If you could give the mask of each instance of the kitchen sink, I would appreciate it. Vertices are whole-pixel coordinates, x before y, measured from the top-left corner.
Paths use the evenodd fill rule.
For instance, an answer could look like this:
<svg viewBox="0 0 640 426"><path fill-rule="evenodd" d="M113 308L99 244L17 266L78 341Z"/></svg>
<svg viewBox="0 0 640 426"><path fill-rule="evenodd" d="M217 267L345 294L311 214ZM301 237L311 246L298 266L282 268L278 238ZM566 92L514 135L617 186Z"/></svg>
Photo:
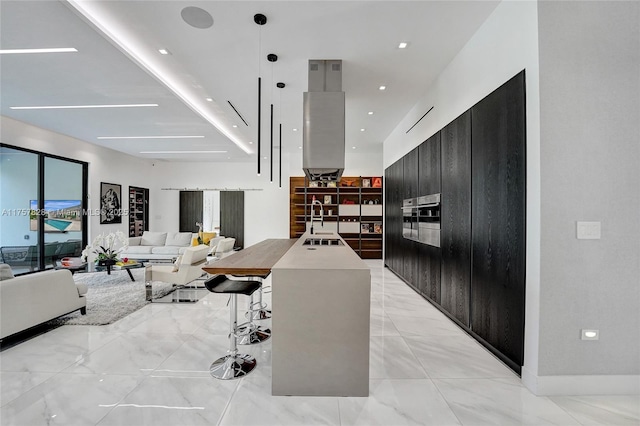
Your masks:
<svg viewBox="0 0 640 426"><path fill-rule="evenodd" d="M333 239L327 238L306 238L302 245L309 246L341 246L345 244L341 241L343 240L332 238Z"/></svg>

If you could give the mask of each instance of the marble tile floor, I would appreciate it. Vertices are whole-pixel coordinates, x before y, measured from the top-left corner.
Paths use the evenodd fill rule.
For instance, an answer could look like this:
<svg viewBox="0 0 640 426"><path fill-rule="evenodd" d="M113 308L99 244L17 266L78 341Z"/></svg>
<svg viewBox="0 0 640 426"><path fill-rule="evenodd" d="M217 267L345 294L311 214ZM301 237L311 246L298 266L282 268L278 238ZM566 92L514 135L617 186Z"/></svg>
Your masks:
<svg viewBox="0 0 640 426"><path fill-rule="evenodd" d="M523 387L516 375L383 266L380 260L368 260L372 275L370 374L370 394L369 398L299 397L271 397L270 342L239 348L256 356L259 365L254 372L240 380L223 381L210 378L208 368L212 361L225 353L228 346L228 310L226 297L210 294L194 304L151 304L109 326L62 326L0 352L0 426L69 425L316 425L640 425L640 396L536 397Z"/></svg>

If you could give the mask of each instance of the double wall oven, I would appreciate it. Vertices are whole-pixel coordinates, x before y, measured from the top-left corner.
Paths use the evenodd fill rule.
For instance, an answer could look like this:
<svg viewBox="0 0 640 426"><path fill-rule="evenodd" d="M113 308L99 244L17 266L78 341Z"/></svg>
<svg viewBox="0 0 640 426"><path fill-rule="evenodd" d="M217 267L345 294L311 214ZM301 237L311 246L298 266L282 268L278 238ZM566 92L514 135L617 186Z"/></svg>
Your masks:
<svg viewBox="0 0 640 426"><path fill-rule="evenodd" d="M440 194L438 193L404 200L402 208L403 212L403 237L414 241L433 246L440 247Z"/></svg>

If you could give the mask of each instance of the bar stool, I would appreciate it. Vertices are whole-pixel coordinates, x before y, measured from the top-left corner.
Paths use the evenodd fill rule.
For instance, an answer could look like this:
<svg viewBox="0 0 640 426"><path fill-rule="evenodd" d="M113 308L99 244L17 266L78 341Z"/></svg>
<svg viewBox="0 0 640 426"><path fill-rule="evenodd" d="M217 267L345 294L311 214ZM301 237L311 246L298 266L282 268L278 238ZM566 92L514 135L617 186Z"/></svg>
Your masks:
<svg viewBox="0 0 640 426"><path fill-rule="evenodd" d="M257 282L261 283L257 293L257 300L255 303L253 294L250 301L249 308L245 315L246 319L259 320L263 320L268 319L272 317L271 311L267 309L267 304L262 302L263 290L264 289L262 285L263 281L263 277L256 277Z"/></svg>
<svg viewBox="0 0 640 426"><path fill-rule="evenodd" d="M210 367L210 373L213 377L225 380L239 378L246 375L254 369L257 363L256 359L252 356L248 354L239 354L237 347L237 338L241 336L237 321L237 295L242 294L250 296L260 287L260 283L255 281L237 281L229 280L225 275L217 275L205 281L205 286L210 292L224 294L230 294L230 330L229 337L230 343L228 354L214 361Z"/></svg>
<svg viewBox="0 0 640 426"><path fill-rule="evenodd" d="M248 345L261 343L271 337L271 329L254 324L255 314L260 312L255 308L257 304L262 306L261 297L259 302L255 303L253 294L251 294L248 304L248 311L246 315L248 321L238 326L237 336L239 345ZM236 280L239 282L251 282L256 284L259 286L258 290L260 290L262 280L258 277L237 277L230 274L227 279L232 280ZM267 319L265 318L257 318L260 319Z"/></svg>

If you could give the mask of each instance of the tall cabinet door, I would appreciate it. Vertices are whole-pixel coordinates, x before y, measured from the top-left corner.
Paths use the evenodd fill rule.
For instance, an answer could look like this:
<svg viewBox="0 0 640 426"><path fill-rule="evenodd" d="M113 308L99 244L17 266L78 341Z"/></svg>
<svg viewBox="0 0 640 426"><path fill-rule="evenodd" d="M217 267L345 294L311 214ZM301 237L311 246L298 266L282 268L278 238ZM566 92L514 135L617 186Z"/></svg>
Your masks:
<svg viewBox="0 0 640 426"><path fill-rule="evenodd" d="M473 180L472 189L473 200L472 209L473 232L472 273L473 292L472 305L472 330L512 361L518 369L522 365L524 344L525 270L525 181L526 175L525 152L526 147L525 118L525 83L523 71L481 101L472 108L472 132L473 136L472 157Z"/></svg>
<svg viewBox="0 0 640 426"><path fill-rule="evenodd" d="M385 264L396 273L401 274L402 264L399 252L400 249L399 244L402 237L402 213L401 209L402 201L403 167L403 159L400 159L390 166L385 171L385 224L384 228L385 236Z"/></svg>
<svg viewBox="0 0 640 426"><path fill-rule="evenodd" d="M421 144L418 148L419 176L418 177L418 195L421 196L439 193L441 192L441 172L440 131ZM418 253L418 286L420 293L427 297L436 303L441 304L440 290L441 278L441 252L440 248L423 244L419 244Z"/></svg>
<svg viewBox="0 0 640 426"><path fill-rule="evenodd" d="M418 288L418 257L415 255L418 250L419 243L405 238L401 237L400 250L403 261L403 268L402 275L405 280L416 289ZM418 197L418 149L417 147L404 156L403 175L403 199L401 203L405 199Z"/></svg>
<svg viewBox="0 0 640 426"><path fill-rule="evenodd" d="M442 259L441 282L441 305L445 309L464 325L469 327L470 319L470 295L471 261L470 254L471 228L471 114L468 110L444 128L441 132L441 176L442 180L441 205L441 245Z"/></svg>

